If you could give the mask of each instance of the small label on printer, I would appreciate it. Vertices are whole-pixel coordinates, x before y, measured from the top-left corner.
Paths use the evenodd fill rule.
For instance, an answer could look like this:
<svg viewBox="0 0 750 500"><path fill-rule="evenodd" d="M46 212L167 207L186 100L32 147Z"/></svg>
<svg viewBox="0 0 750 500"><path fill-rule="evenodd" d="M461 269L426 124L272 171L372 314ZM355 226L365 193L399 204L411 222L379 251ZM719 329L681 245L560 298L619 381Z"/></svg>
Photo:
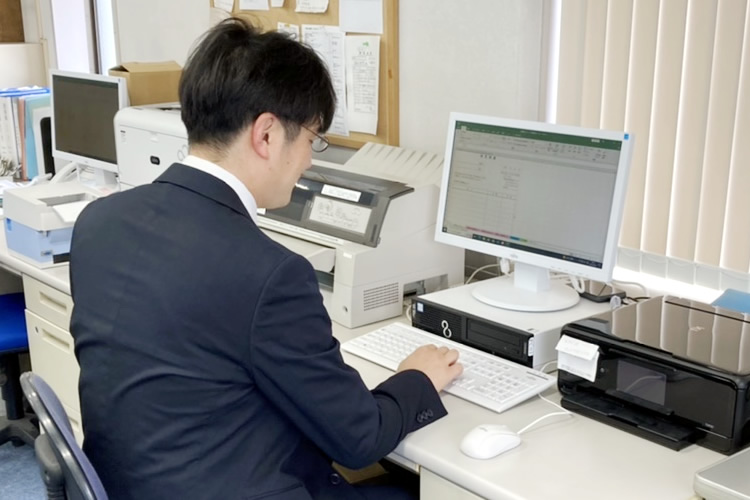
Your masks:
<svg viewBox="0 0 750 500"><path fill-rule="evenodd" d="M354 202L359 202L362 193L357 191L330 185L327 184L322 187L321 193L324 195L346 200Z"/></svg>
<svg viewBox="0 0 750 500"><path fill-rule="evenodd" d="M592 382L595 381L599 355L599 350L597 345L570 337L566 335L562 335L556 347L558 354L558 370L564 370L570 373L581 377Z"/></svg>

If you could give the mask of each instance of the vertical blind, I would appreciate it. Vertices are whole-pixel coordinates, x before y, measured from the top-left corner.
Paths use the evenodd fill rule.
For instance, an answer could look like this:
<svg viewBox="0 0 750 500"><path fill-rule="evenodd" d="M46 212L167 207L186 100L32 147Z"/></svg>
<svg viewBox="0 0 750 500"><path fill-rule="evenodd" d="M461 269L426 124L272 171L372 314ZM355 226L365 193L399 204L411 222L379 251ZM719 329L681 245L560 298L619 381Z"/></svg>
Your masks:
<svg viewBox="0 0 750 500"><path fill-rule="evenodd" d="M620 239L618 266L717 289L730 287L750 291L750 94L750 11L747 0L561 0L559 6L559 48L556 78L554 120L559 123L628 131L636 137Z"/></svg>

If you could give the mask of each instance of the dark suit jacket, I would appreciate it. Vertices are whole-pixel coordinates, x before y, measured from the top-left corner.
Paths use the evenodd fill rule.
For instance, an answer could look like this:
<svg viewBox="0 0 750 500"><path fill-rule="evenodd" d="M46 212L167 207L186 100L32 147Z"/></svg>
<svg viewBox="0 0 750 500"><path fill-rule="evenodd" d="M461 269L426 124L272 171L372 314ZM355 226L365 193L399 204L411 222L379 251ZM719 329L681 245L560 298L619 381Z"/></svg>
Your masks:
<svg viewBox="0 0 750 500"><path fill-rule="evenodd" d="M112 499L240 499L360 498L356 490L336 475L330 465L331 459L352 469L375 462L391 451L406 434L446 414L435 390L425 375L414 370L397 374L370 392L356 371L344 364L311 267L306 260L269 239L255 225L234 191L218 178L176 163L153 183L91 202L76 222L72 241L70 274L74 306L71 329L81 370L79 387L85 439L84 448Z"/></svg>

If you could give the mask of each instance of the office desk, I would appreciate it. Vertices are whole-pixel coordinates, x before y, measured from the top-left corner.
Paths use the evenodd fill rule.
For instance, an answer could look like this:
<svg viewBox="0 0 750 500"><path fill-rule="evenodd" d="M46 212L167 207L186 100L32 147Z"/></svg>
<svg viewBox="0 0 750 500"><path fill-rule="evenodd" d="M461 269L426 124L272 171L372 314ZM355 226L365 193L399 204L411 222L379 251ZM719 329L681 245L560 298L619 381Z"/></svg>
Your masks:
<svg viewBox="0 0 750 500"><path fill-rule="evenodd" d="M471 428L481 424L504 424L517 431L539 417L560 410L536 397L501 414L494 413L450 395L444 395L443 400L449 412L448 416L406 437L394 452L396 462L405 457L407 463L418 464L421 469L423 498L460 499L462 491L452 490L456 485L481 497L493 499L551 499L601 500L630 499L686 500L695 497L692 486L694 472L704 466L718 461L724 455L694 445L677 452L579 415L550 417L525 432L520 446L493 459L482 461L465 457L458 448L461 439ZM372 387L391 374L388 370L344 352L345 361L359 371L368 386ZM373 326L350 330L334 324L334 334L339 340L344 341L370 330ZM542 395L559 404L560 394L553 387Z"/></svg>
<svg viewBox="0 0 750 500"><path fill-rule="evenodd" d="M491 460L479 461L463 456L457 448L464 434L478 424L503 423L517 431L540 416L559 410L536 397L500 415L449 395L444 395L443 400L449 412L448 416L408 436L391 455L395 461L420 472L423 498L433 500L449 499L454 500L483 498L543 500L566 499L588 500L621 499L687 500L694 497L692 486L694 471L720 460L723 455L694 445L676 452L579 415L550 417L525 433L521 445ZM67 265L42 271L7 254L4 232L0 231L0 266L43 283L62 293L70 295ZM373 387L390 375L390 371L344 352L345 360L360 372L368 386ZM333 333L342 342L375 328L380 324L350 329L334 323ZM543 394L550 399L559 402L559 393L553 388ZM33 366L47 370L62 370L59 366ZM70 377L71 373L61 373L62 379Z"/></svg>
<svg viewBox="0 0 750 500"><path fill-rule="evenodd" d="M57 394L66 412L75 436L79 443L83 443L83 438L78 391L79 368L75 357L73 339L68 330L73 305L71 300L67 265L46 269L40 269L10 255L6 247L4 230L0 230L0 267L21 276L25 295L25 314L32 369L46 380Z"/></svg>

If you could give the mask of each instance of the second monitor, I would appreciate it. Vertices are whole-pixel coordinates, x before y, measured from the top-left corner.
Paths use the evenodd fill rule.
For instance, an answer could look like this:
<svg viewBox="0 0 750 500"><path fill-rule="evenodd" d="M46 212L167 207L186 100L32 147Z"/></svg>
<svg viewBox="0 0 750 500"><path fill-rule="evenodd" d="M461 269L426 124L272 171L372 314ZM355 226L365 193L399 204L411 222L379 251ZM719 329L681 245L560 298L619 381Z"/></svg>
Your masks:
<svg viewBox="0 0 750 500"><path fill-rule="evenodd" d="M473 290L475 299L497 307L525 311L559 310L574 306L580 298L574 289L550 277L550 271L588 278L606 283L610 281L615 261L633 141L629 133L456 113L451 113L436 230L436 241L511 260L515 263L513 276L487 280Z"/></svg>
<svg viewBox="0 0 750 500"><path fill-rule="evenodd" d="M94 167L96 175L101 177L103 184L113 183L118 170L115 141L114 117L118 110L128 106L127 86L124 78L95 74L68 72L53 70L51 74L53 157L73 162L79 167Z"/></svg>

